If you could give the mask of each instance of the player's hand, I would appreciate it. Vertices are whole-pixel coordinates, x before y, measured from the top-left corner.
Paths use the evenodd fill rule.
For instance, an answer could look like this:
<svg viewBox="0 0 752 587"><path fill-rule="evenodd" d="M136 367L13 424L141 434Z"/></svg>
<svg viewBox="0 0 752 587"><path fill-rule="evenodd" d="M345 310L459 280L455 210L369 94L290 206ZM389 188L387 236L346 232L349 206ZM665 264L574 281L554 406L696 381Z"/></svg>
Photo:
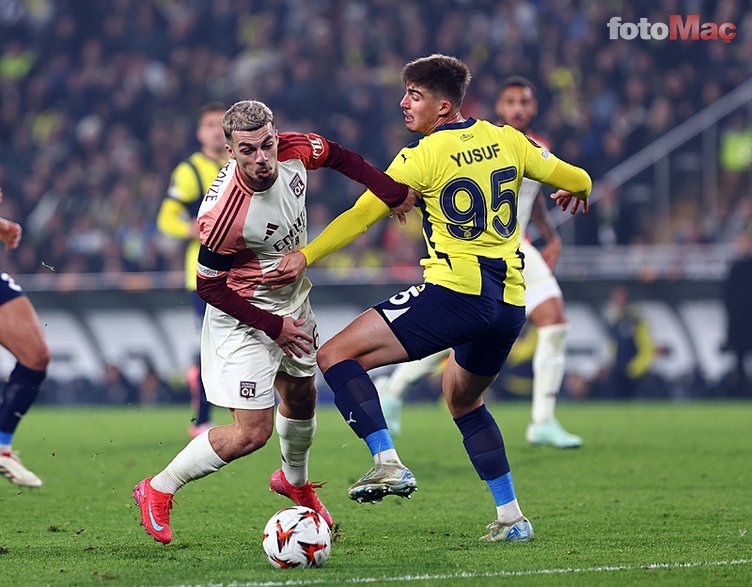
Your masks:
<svg viewBox="0 0 752 587"><path fill-rule="evenodd" d="M14 249L19 245L22 235L22 229L20 225L14 222L1 218L0 219L0 240L10 249Z"/></svg>
<svg viewBox="0 0 752 587"><path fill-rule="evenodd" d="M294 319L290 317L284 317L282 331L275 341L287 357L295 356L299 358L306 354L311 354L311 346L314 341L312 337L304 331L298 328L307 322L303 319Z"/></svg>
<svg viewBox="0 0 752 587"><path fill-rule="evenodd" d="M571 214L574 215L580 208L584 215L589 212L589 202L587 198L579 198L576 196L565 190L559 190L550 196L563 211L566 211L572 202ZM580 206L580 202L582 202L582 209Z"/></svg>
<svg viewBox="0 0 752 587"><path fill-rule="evenodd" d="M295 251L284 256L275 269L272 270L265 274L262 280L262 284L273 289L277 289L288 285L298 279L305 270L307 266L307 261L305 256L299 251Z"/></svg>
<svg viewBox="0 0 752 587"><path fill-rule="evenodd" d="M403 202L398 206L391 208L392 214L398 217L400 224L406 224L406 218L405 214L411 210L415 205L418 199L422 199L422 194L409 187L407 196Z"/></svg>
<svg viewBox="0 0 752 587"><path fill-rule="evenodd" d="M560 256L561 250L561 239L557 237L545 243L547 244L541 249L541 254L545 262L551 271L554 270Z"/></svg>

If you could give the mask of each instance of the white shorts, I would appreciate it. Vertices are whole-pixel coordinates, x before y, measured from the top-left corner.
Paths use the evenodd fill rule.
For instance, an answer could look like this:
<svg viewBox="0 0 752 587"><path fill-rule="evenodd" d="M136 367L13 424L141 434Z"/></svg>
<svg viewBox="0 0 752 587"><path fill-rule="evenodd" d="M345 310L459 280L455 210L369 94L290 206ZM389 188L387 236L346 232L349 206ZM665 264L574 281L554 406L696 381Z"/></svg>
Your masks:
<svg viewBox="0 0 752 587"><path fill-rule="evenodd" d="M522 238L520 250L525 255L523 275L526 285L526 315L529 316L532 311L545 301L551 298L562 298L562 293L557 281L541 254L527 239Z"/></svg>
<svg viewBox="0 0 752 587"><path fill-rule="evenodd" d="M274 384L277 373L282 372L294 377L310 377L316 373L316 350L299 358L285 356L281 348L262 331L248 326L212 306L207 304L201 336L201 373L208 401L217 406L240 409L257 410L273 407L275 402ZM314 337L316 348L318 345L315 316L307 299L302 306L288 315L307 322L299 328Z"/></svg>

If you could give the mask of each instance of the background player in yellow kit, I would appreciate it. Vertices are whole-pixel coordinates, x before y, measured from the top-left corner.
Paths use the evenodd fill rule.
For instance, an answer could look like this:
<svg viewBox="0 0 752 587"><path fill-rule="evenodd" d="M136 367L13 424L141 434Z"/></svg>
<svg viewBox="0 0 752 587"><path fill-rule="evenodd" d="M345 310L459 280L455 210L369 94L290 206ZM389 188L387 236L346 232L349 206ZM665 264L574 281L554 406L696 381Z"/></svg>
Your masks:
<svg viewBox="0 0 752 587"><path fill-rule="evenodd" d="M185 241L185 286L198 317L198 324L202 323L206 305L196 292L196 269L199 248L197 214L204 195L226 161L225 139L221 121L226 109L221 103L208 103L199 111L196 134L200 149L178 164L172 174L169 188L158 213L157 224L161 232L172 237ZM210 405L206 399L198 360L188 373L188 384L191 394L194 417L188 432L194 437L210 426Z"/></svg>

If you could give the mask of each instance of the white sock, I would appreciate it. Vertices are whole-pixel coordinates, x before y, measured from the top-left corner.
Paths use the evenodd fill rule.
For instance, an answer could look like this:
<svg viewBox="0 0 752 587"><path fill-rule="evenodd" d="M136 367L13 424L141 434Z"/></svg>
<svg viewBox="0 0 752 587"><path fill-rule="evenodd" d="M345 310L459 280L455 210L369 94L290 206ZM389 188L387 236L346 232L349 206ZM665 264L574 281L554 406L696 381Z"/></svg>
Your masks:
<svg viewBox="0 0 752 587"><path fill-rule="evenodd" d="M380 451L373 456L374 462L377 466L381 462L389 461L393 461L401 465L402 465L401 461L395 448Z"/></svg>
<svg viewBox="0 0 752 587"><path fill-rule="evenodd" d="M534 424L541 424L553 418L557 397L563 380L565 361L565 343L568 326L564 324L539 327L537 344L533 359L532 419Z"/></svg>
<svg viewBox="0 0 752 587"><path fill-rule="evenodd" d="M517 499L514 500L505 504L496 507L497 513L497 519L504 524L510 524L518 520L523 517L523 515L519 506Z"/></svg>
<svg viewBox="0 0 752 587"><path fill-rule="evenodd" d="M190 442L169 464L163 471L153 477L151 481L151 486L158 491L173 494L180 488L188 482L202 478L218 470L227 464L214 451L209 440L209 431L205 431Z"/></svg>
<svg viewBox="0 0 752 587"><path fill-rule="evenodd" d="M5 452L11 452L12 450L12 445L6 444L0 444L0 453Z"/></svg>
<svg viewBox="0 0 752 587"><path fill-rule="evenodd" d="M278 434L282 459L282 470L288 482L294 486L303 486L308 479L308 461L309 451L312 444L317 425L316 417L306 420L297 420L286 418L277 409L275 424L276 430Z"/></svg>
<svg viewBox="0 0 752 587"><path fill-rule="evenodd" d="M394 369L383 387L377 386L379 392L396 400L401 400L405 395L411 386L434 371L446 355L443 351L419 360L400 364Z"/></svg>

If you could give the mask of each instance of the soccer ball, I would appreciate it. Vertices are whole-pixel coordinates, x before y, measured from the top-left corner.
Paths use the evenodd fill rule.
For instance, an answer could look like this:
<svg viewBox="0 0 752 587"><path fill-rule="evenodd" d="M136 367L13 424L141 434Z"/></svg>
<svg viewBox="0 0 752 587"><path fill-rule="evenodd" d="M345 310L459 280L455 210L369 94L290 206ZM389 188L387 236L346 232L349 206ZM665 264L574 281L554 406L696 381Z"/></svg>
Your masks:
<svg viewBox="0 0 752 587"><path fill-rule="evenodd" d="M330 554L331 546L331 539L330 528L323 518L314 510L301 506L296 506L280 510L271 517L264 528L262 545L269 561L274 566L280 568L309 567L318 567L324 564Z"/></svg>

